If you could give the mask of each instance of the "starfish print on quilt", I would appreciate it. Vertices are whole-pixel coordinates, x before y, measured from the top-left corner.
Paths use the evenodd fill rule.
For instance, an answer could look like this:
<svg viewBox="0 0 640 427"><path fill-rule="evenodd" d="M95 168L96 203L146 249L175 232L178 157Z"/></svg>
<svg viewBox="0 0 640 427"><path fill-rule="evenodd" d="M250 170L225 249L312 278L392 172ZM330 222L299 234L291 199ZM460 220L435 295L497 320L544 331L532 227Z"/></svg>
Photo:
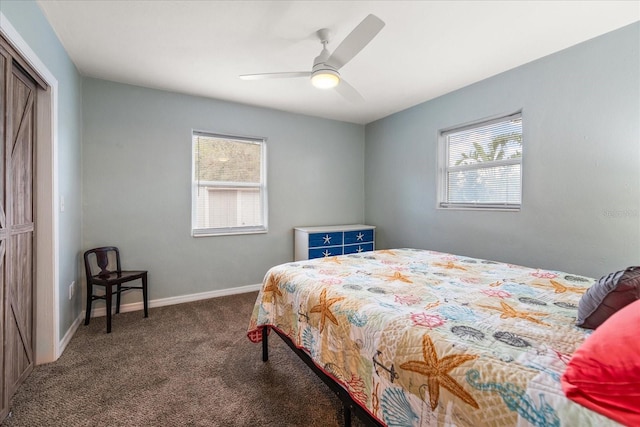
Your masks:
<svg viewBox="0 0 640 427"><path fill-rule="evenodd" d="M542 312L535 312L519 311L515 309L505 302L501 300L501 308L491 306L479 305L481 307L489 309L498 311L502 313L500 317L504 319L509 318L518 318L522 319L538 324L547 326L549 325L532 316L546 316L549 314Z"/></svg>
<svg viewBox="0 0 640 427"><path fill-rule="evenodd" d="M454 263L453 261L449 261L447 262L434 262L433 265L439 267L443 268L448 270L455 269L466 271L467 269Z"/></svg>
<svg viewBox="0 0 640 427"><path fill-rule="evenodd" d="M331 306L337 302L345 299L345 297L341 297L327 298L327 289L325 288L321 292L318 304L311 308L310 313L320 313L320 325L319 330L322 334L325 324L327 318L336 325L338 325L338 321L334 315L331 311Z"/></svg>
<svg viewBox="0 0 640 427"><path fill-rule="evenodd" d="M550 287L554 289L554 293L559 293L572 292L581 294L585 293L587 288L581 287L576 287L563 285L563 284L553 280L549 280L551 286ZM544 284L536 283L531 284L534 286L545 288L549 288L549 286Z"/></svg>
<svg viewBox="0 0 640 427"><path fill-rule="evenodd" d="M449 372L460 365L468 361L476 359L478 355L460 354L453 354L438 358L437 352L429 335L425 334L422 341L423 360L413 360L399 365L402 369L418 373L427 377L431 410L435 410L439 399L440 387L443 387L466 403L479 410L479 405L471 395L455 380L449 374Z"/></svg>
<svg viewBox="0 0 640 427"><path fill-rule="evenodd" d="M401 281L407 283L414 283L407 277L409 276L404 275L398 271L397 271L391 276L387 276L386 281Z"/></svg>
<svg viewBox="0 0 640 427"><path fill-rule="evenodd" d="M283 295L278 286L278 282L280 281L280 277L272 274L269 278L265 287L263 291L264 294L272 293L271 297L274 305L277 303L277 298L278 296L282 297Z"/></svg>

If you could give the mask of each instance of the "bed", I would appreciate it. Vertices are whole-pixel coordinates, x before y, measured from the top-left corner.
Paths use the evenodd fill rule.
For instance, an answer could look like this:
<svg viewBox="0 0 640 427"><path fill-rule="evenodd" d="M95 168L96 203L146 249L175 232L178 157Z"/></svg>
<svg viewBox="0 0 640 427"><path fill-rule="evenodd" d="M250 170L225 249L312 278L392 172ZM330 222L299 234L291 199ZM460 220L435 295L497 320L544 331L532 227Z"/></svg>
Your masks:
<svg viewBox="0 0 640 427"><path fill-rule="evenodd" d="M350 422L350 407L368 424L395 426L487 426L609 426L617 423L566 398L560 380L571 356L592 331L575 326L576 311L581 296L594 280L586 277L419 249L393 249L289 263L273 267L266 275L250 320L247 337L255 342L263 341L263 360L267 359L268 331L275 331L345 401L345 424Z"/></svg>

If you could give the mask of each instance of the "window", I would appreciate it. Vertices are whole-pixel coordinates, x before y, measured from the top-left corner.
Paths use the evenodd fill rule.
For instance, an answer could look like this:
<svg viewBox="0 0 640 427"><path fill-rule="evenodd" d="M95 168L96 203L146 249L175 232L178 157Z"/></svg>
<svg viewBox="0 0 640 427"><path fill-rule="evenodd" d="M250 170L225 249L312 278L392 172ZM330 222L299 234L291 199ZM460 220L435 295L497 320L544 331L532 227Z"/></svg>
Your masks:
<svg viewBox="0 0 640 427"><path fill-rule="evenodd" d="M193 169L192 180L192 236L266 232L267 228L266 163L266 146L265 139L220 135L194 131L192 136Z"/></svg>
<svg viewBox="0 0 640 427"><path fill-rule="evenodd" d="M439 199L438 207L443 208L494 209L519 210L521 205L522 126L521 112L508 116L442 131L440 135Z"/></svg>

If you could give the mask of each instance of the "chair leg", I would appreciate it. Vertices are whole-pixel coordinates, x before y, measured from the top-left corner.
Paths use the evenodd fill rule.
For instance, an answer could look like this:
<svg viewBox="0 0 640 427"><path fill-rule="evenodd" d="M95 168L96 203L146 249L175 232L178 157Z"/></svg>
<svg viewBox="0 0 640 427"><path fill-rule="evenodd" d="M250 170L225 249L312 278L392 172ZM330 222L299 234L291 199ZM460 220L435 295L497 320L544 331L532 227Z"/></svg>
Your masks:
<svg viewBox="0 0 640 427"><path fill-rule="evenodd" d="M145 272L142 277L142 283L143 299L144 313L144 317L147 318L148 316L148 303L147 282L147 275Z"/></svg>
<svg viewBox="0 0 640 427"><path fill-rule="evenodd" d="M107 285L105 286L106 296L105 294L106 302L106 307L107 329L107 333L111 333L111 318L112 316L111 312L112 302L112 285Z"/></svg>
<svg viewBox="0 0 640 427"><path fill-rule="evenodd" d="M92 290L93 286L91 284L87 284L86 299L86 309L85 320L84 324L87 325L90 323L91 312L92 300Z"/></svg>
<svg viewBox="0 0 640 427"><path fill-rule="evenodd" d="M116 314L120 313L121 291L121 284L118 284L117 287L117 291L116 310Z"/></svg>

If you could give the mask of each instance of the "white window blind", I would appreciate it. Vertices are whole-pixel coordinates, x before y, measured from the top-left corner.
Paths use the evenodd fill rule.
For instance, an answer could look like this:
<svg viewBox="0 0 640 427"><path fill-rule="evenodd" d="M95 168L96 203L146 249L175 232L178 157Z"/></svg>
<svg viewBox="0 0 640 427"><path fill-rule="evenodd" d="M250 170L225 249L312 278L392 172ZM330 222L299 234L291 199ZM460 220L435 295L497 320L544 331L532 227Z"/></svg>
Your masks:
<svg viewBox="0 0 640 427"><path fill-rule="evenodd" d="M266 148L264 139L221 135L194 131L192 137L193 168L192 197L192 232L194 236L264 232L267 228L266 163Z"/></svg>
<svg viewBox="0 0 640 427"><path fill-rule="evenodd" d="M522 186L522 117L520 112L512 115L444 131L441 134L441 153L440 176L439 207L445 208L512 209L517 210L521 207Z"/></svg>

